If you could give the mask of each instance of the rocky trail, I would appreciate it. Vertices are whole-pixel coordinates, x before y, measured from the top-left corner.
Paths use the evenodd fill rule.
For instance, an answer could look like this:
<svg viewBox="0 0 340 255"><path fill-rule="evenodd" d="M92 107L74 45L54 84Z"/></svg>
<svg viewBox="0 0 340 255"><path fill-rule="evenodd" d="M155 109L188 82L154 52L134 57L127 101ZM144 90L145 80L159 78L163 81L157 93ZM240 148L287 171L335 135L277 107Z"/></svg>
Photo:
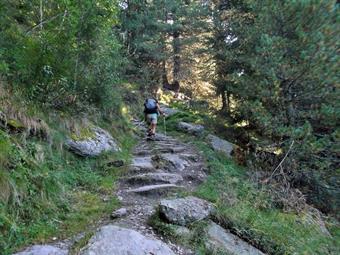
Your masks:
<svg viewBox="0 0 340 255"><path fill-rule="evenodd" d="M176 244L157 234L148 223L149 219L158 209L166 221L178 225L186 231L190 232L186 225L195 221L207 218L213 211L213 205L203 200L185 194L194 191L196 187L206 179L207 175L203 156L190 143L186 144L172 137L161 134L157 134L154 141L147 141L142 137L133 152L133 158L128 171L120 180L118 186L117 195L123 207L113 213L111 220L100 226L78 254L85 255L170 255L174 254L183 255L197 254L193 251ZM216 249L223 251L227 254L264 254L211 221L207 231L210 240L206 243L212 250ZM69 253L70 242L62 242L57 244L47 245L37 245L30 247L16 255L64 255ZM140 122L135 123L142 131L146 130Z"/></svg>

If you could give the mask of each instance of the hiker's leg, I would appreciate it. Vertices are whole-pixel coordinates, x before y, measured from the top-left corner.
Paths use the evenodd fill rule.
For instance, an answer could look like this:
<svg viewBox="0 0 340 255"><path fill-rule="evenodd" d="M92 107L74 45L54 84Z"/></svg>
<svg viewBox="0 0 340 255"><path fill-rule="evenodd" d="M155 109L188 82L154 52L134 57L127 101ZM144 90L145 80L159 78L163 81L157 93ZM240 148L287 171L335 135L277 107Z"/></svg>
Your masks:
<svg viewBox="0 0 340 255"><path fill-rule="evenodd" d="M156 126L157 124L152 123L151 126L151 133L154 134L155 134L156 130Z"/></svg>
<svg viewBox="0 0 340 255"><path fill-rule="evenodd" d="M154 134L155 134L156 130L157 122L157 114L153 114L152 116L151 123L151 133Z"/></svg>

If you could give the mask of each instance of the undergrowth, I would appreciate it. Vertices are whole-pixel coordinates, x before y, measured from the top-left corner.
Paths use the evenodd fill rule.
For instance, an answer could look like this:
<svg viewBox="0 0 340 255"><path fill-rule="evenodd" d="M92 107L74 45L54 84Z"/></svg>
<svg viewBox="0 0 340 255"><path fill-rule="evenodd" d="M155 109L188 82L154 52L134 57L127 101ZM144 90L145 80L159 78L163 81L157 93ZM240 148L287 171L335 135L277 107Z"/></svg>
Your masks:
<svg viewBox="0 0 340 255"><path fill-rule="evenodd" d="M49 124L51 131L51 140L46 140L27 136L22 133L11 133L0 128L0 253L4 255L9 254L29 244L49 242L53 239L63 239L83 231L96 224L98 219L108 215L119 206L119 201L113 196L116 181L126 167L115 168L109 163L119 159L128 164L130 157L130 149L135 142L131 135L131 128L124 116L122 118L109 121L102 118L97 119L95 124L107 129L116 139L122 151L114 153L105 153L96 158L82 158L68 151L62 146L67 134L71 134L65 128L65 124L53 117Z"/></svg>
<svg viewBox="0 0 340 255"><path fill-rule="evenodd" d="M205 143L204 139L181 134L176 131L176 124L180 121L185 121L193 123L205 123L208 117L195 113L185 112L183 113L178 113L168 118L167 131L186 142L191 142L194 146L198 148L205 157L209 171L208 179L198 188L194 195L210 201L215 204L217 210L214 220L240 237L269 254L339 254L340 235L339 226L331 221L326 223L332 237L327 236L320 231L320 227L313 223L306 221L302 215L296 212L286 212L276 207L269 190L265 188L259 188L249 180L246 169L234 163L233 160L227 158L221 154L215 152ZM200 246L197 249L203 252L209 252ZM196 239L196 244L201 243Z"/></svg>

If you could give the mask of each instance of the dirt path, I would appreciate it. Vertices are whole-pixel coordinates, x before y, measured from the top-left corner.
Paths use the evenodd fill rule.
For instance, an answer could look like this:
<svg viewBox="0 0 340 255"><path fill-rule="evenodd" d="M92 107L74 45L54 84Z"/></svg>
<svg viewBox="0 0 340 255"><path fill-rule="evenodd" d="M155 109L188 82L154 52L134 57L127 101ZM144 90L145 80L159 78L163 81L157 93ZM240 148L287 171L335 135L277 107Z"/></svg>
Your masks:
<svg viewBox="0 0 340 255"><path fill-rule="evenodd" d="M147 236L159 239L147 222L149 218L155 211L160 199L171 197L176 197L180 192L187 191L193 191L197 185L203 181L206 177L204 163L202 156L189 144L185 144L174 138L161 134L157 134L154 141L147 141L144 137L135 148L133 154L133 159L128 172L124 178L120 181L117 194L122 203L123 207L127 209L127 215L114 221L114 224L135 230ZM168 243L176 254L193 254L189 251L187 251L173 244Z"/></svg>
<svg viewBox="0 0 340 255"><path fill-rule="evenodd" d="M127 254L144 255L194 255L194 252L171 242L158 235L148 224L149 218L155 213L161 199L181 197L183 193L187 194L195 190L197 186L206 179L205 163L203 155L189 143L184 143L172 137L162 134L157 134L154 141L147 141L142 134L140 140L133 152L132 161L126 173L119 181L116 194L121 202L122 207L117 211L114 219L102 221L86 245L76 254L85 255L123 255ZM264 254L211 221L208 231L213 248L220 247L232 254L243 255L262 255ZM17 255L68 255L71 248L77 238L72 238L52 245L38 245L30 247ZM146 129L140 121L135 123L144 134ZM190 211L197 206L196 202L184 210Z"/></svg>

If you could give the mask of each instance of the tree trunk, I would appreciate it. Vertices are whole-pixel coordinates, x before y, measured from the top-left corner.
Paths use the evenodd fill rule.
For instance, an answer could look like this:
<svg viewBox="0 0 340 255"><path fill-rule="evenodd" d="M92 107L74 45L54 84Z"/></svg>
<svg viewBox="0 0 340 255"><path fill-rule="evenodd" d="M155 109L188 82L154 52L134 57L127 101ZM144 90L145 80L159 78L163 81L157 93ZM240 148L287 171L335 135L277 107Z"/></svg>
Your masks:
<svg viewBox="0 0 340 255"><path fill-rule="evenodd" d="M162 84L164 88L169 89L170 87L170 86L167 76L166 66L166 62L164 59L162 62Z"/></svg>
<svg viewBox="0 0 340 255"><path fill-rule="evenodd" d="M227 98L226 93L224 90L221 92L222 106L221 111L223 111L227 110L228 106Z"/></svg>
<svg viewBox="0 0 340 255"><path fill-rule="evenodd" d="M174 89L179 90L180 71L181 65L180 50L181 52L180 43L180 31L176 28L176 24L177 20L175 13L173 16L173 22L175 29L174 27L173 34L173 62L174 60L173 67L173 82L172 84L176 85Z"/></svg>

